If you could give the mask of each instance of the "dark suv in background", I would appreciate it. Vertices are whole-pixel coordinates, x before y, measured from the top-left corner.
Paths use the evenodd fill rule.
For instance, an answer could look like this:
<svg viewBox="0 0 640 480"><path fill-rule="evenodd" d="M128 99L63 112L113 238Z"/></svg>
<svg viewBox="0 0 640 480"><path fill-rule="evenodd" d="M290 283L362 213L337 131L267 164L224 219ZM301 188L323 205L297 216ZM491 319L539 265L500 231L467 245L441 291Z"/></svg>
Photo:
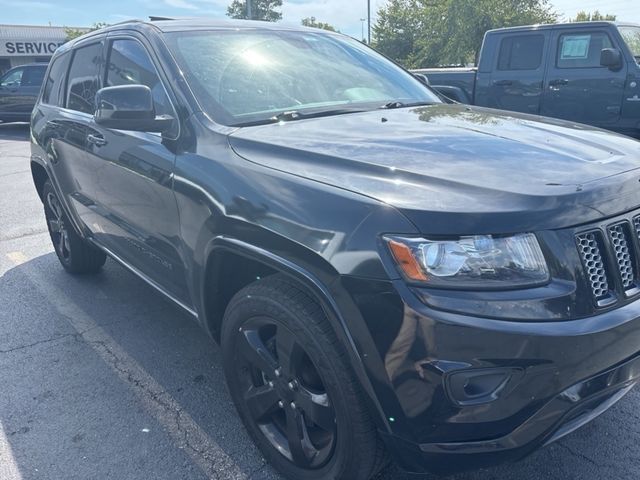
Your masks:
<svg viewBox="0 0 640 480"><path fill-rule="evenodd" d="M42 85L45 73L47 69L47 64L39 63L33 63L16 67L6 72L0 79L0 122L10 122L17 121L28 122Z"/></svg>
<svg viewBox="0 0 640 480"><path fill-rule="evenodd" d="M203 20L122 23L84 36L57 49L32 118L32 171L57 256L70 274L97 272L109 255L184 309L220 344L229 392L249 433L269 462L290 479L370 479L391 457L409 472L449 472L518 458L569 433L608 408L632 388L640 374L640 143L629 138L561 121L446 103L416 78L355 40L334 33L253 22L214 22Z"/></svg>

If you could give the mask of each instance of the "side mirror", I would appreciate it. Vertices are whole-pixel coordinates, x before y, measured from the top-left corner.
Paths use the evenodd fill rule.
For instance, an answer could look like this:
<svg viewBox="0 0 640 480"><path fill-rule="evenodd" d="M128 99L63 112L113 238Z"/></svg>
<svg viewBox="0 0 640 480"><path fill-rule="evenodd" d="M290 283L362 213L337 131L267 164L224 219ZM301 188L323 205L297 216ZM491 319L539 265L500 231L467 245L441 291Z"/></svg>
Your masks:
<svg viewBox="0 0 640 480"><path fill-rule="evenodd" d="M600 65L612 70L616 70L622 67L623 63L622 60L622 55L620 50L612 48L606 48L601 50Z"/></svg>
<svg viewBox="0 0 640 480"><path fill-rule="evenodd" d="M422 83L427 86L429 86L431 85L429 80L427 76L425 74L417 73L413 73L414 77Z"/></svg>
<svg viewBox="0 0 640 480"><path fill-rule="evenodd" d="M156 116L151 90L145 85L123 85L103 88L96 93L96 103L97 107L94 117L96 123L107 128L126 130L161 133L167 131L172 125L174 118L168 115Z"/></svg>

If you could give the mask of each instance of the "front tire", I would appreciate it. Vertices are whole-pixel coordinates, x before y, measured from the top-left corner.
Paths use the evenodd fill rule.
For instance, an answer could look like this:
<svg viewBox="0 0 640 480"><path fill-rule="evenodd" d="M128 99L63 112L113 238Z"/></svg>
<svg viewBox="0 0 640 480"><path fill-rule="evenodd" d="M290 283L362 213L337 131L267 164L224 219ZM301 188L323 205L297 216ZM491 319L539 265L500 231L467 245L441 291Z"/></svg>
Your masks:
<svg viewBox="0 0 640 480"><path fill-rule="evenodd" d="M78 235L69 220L56 193L50 180L46 180L43 186L42 196L44 204L44 211L48 229L55 252L60 262L67 272L74 274L85 274L98 272L106 261L106 255L101 251Z"/></svg>
<svg viewBox="0 0 640 480"><path fill-rule="evenodd" d="M300 288L284 276L277 275L253 283L236 294L227 308L223 322L222 337L223 364L228 387L239 414L250 435L267 460L286 477L293 480L368 480L386 464L386 454L363 400L361 390L350 367L346 351L336 337L320 306Z"/></svg>

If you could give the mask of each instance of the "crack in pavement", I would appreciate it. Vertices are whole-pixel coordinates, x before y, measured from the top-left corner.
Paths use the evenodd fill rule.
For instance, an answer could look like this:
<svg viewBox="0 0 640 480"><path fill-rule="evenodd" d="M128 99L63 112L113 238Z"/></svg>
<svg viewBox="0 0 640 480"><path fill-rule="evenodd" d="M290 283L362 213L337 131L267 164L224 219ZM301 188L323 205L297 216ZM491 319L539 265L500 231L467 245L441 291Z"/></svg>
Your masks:
<svg viewBox="0 0 640 480"><path fill-rule="evenodd" d="M46 343L49 343L61 339L81 335L78 333L75 332L66 334L57 335L51 338L45 339L35 342L28 344L15 347L3 350L0 350L0 354L4 354L13 352L29 348Z"/></svg>
<svg viewBox="0 0 640 480"><path fill-rule="evenodd" d="M0 350L0 354L4 354L26 349L43 344L50 343L62 339L72 337L77 341L85 340L84 335L92 330L105 326L109 326L120 323L123 323L127 320L119 320L117 321L100 324L77 333L77 331L64 334L59 334L50 338L23 345L18 346L3 350ZM62 314L60 315L69 322L69 317Z"/></svg>
<svg viewBox="0 0 640 480"><path fill-rule="evenodd" d="M580 452L576 452L573 448L568 445L564 443L558 443L557 445L561 447L567 451L572 455L577 458L581 459L591 464L596 467L601 468L609 465L607 465L598 463L598 462Z"/></svg>
<svg viewBox="0 0 640 480"><path fill-rule="evenodd" d="M150 400L167 415L163 416L165 427L173 433L172 437L178 448L191 452L192 459L196 455L201 461L199 466L203 467L202 462L206 463L205 473L211 478L221 479L228 478L229 472L234 472L234 478L248 478L225 453L212 449L209 441L192 428L193 419L171 397L166 390L157 391L149 384L140 379L136 373L129 370L121 360L118 355L114 353L107 343L101 340L85 340L92 344L103 353L102 357L119 375L125 381L139 391L140 396L146 400Z"/></svg>

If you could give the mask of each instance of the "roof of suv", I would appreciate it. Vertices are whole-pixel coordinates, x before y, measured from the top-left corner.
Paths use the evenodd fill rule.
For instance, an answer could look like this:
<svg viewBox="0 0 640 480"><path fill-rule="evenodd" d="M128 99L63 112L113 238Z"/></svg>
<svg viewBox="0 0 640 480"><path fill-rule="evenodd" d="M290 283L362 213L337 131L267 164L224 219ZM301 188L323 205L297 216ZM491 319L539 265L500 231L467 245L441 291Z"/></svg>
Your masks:
<svg viewBox="0 0 640 480"><path fill-rule="evenodd" d="M289 25L280 23L272 22L249 20L233 20L202 18L198 17L194 18L166 19L160 17L150 17L154 20L149 21L134 19L115 24L93 31L87 33L59 47L60 52L66 51L74 46L75 44L93 36L117 30L131 29L140 31L151 28L161 32L167 32L201 30L246 30L301 31L318 32L318 29L297 25ZM321 31L329 34L336 33L323 30Z"/></svg>

